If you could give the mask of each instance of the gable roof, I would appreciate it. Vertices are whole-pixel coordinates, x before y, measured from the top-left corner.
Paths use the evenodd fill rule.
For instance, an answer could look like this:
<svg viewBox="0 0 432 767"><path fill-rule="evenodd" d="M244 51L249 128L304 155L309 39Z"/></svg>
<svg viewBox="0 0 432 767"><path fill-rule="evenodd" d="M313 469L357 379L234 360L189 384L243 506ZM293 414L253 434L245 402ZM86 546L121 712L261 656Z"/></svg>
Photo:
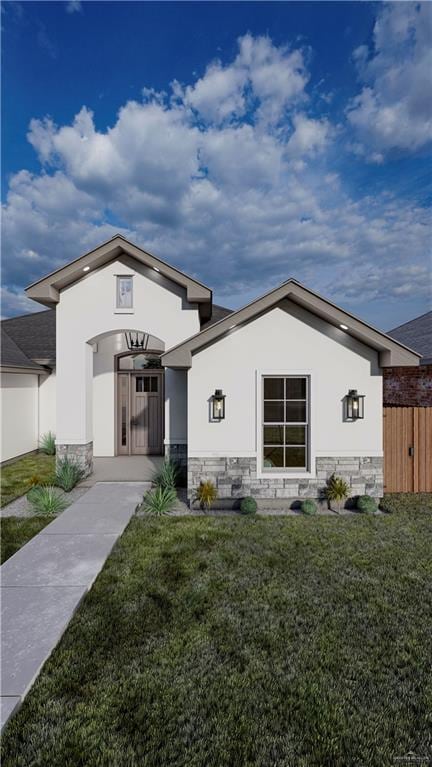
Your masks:
<svg viewBox="0 0 432 767"><path fill-rule="evenodd" d="M189 368L192 364L192 355L198 352L204 347L216 341L230 330L252 320L275 306L282 300L288 298L327 322L336 326L346 325L348 334L379 352L379 362L382 367L393 365L418 365L420 355L354 316L338 307L291 278L283 284L217 322L202 330L197 334L162 354L162 362L164 366L176 368Z"/></svg>
<svg viewBox="0 0 432 767"><path fill-rule="evenodd" d="M400 342L404 343L423 356L419 364L432 364L432 310L426 313L388 331L388 335Z"/></svg>
<svg viewBox="0 0 432 767"><path fill-rule="evenodd" d="M30 360L46 360L48 364L54 364L56 357L56 314L55 310L51 309L7 319L1 321L1 327L15 343L26 356Z"/></svg>
<svg viewBox="0 0 432 767"><path fill-rule="evenodd" d="M14 368L24 370L31 370L36 372L43 371L42 367L28 358L2 326L1 331L0 363L2 368Z"/></svg>
<svg viewBox="0 0 432 767"><path fill-rule="evenodd" d="M1 321L2 334L7 334L7 340L2 342L1 365L12 366L20 361L24 363L23 354L26 361L26 367L41 368L34 360L47 360L46 364L55 365L56 355L56 309L50 309L6 319ZM232 313L232 310L213 303L211 318L202 324L202 328L208 327ZM16 347L16 352L12 353L11 343Z"/></svg>
<svg viewBox="0 0 432 767"><path fill-rule="evenodd" d="M200 282L166 263L128 240L117 233L114 237L85 254L28 286L25 291L29 297L48 307L54 307L59 301L59 294L60 290L87 276L89 271L99 268L121 256L126 254L147 266L156 270L172 281L186 289L188 302L199 304L200 314L203 320L211 316L212 291Z"/></svg>

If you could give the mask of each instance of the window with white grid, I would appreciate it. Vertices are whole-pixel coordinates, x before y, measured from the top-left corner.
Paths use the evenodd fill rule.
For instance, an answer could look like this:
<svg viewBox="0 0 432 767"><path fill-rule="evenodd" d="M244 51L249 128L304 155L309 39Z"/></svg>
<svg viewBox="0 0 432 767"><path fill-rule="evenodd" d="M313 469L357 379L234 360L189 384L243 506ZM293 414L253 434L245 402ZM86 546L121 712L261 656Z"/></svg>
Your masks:
<svg viewBox="0 0 432 767"><path fill-rule="evenodd" d="M307 470L308 464L309 418L309 384L307 376L263 376L263 421L262 425L263 465L264 470L298 469Z"/></svg>

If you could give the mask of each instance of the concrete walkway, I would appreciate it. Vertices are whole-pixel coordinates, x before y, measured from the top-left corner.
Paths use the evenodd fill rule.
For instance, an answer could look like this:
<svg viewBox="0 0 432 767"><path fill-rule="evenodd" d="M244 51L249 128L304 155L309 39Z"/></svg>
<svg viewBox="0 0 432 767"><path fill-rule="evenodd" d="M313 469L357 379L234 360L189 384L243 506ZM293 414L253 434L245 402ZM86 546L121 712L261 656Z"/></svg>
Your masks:
<svg viewBox="0 0 432 767"><path fill-rule="evenodd" d="M0 567L2 605L1 648L1 728L23 700L39 673L44 663L60 639L82 598L89 589L102 568L113 546L124 530L150 483L107 482L95 485Z"/></svg>

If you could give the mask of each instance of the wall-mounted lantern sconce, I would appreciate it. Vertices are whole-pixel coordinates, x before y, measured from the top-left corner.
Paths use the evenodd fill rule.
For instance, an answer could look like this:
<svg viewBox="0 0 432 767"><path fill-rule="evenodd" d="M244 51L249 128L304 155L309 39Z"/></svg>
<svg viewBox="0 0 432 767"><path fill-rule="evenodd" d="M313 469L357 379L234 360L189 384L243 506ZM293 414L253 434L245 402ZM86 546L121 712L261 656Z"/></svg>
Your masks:
<svg viewBox="0 0 432 767"><path fill-rule="evenodd" d="M212 395L212 416L214 420L223 420L225 417L225 396L221 389L216 389L214 395Z"/></svg>
<svg viewBox="0 0 432 767"><path fill-rule="evenodd" d="M359 395L356 389L350 389L346 398L346 416L347 420L355 420L364 418L364 395Z"/></svg>
<svg viewBox="0 0 432 767"><path fill-rule="evenodd" d="M134 332L129 331L125 333L125 337L127 348L131 351L143 351L147 349L148 341L148 334L141 332L136 331Z"/></svg>

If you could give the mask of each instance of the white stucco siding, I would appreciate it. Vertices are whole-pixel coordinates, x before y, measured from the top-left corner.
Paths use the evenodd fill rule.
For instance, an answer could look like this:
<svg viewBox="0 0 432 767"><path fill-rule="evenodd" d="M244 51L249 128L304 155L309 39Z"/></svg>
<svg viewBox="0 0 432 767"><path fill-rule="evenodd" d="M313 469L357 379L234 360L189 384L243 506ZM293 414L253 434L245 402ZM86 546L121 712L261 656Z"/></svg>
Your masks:
<svg viewBox="0 0 432 767"><path fill-rule="evenodd" d="M94 456L113 456L115 452L115 425L114 421L115 395L114 356L122 351L122 336L118 334L100 340L93 351L93 424L92 428Z"/></svg>
<svg viewBox="0 0 432 767"><path fill-rule="evenodd" d="M341 330L326 323L292 303L285 302L284 308L277 307L245 326L236 330L193 356L192 367L188 373L188 452L190 456L256 456L260 450L258 425L261 419L261 378L264 373L287 374L305 374L310 376L311 388L310 418L311 456L382 456L382 379L376 352L353 339ZM355 389L365 395L365 420L348 423L343 421L343 400L349 389ZM216 388L222 388L226 397L226 419L214 424L209 421L209 399Z"/></svg>
<svg viewBox="0 0 432 767"><path fill-rule="evenodd" d="M49 375L41 375L39 378L39 434L41 435L50 431L56 435L56 375L55 370Z"/></svg>
<svg viewBox="0 0 432 767"><path fill-rule="evenodd" d="M181 370L173 370L167 369L165 372L165 444L187 444L187 371Z"/></svg>
<svg viewBox="0 0 432 767"><path fill-rule="evenodd" d="M199 331L200 325L198 307L187 302L186 291L153 270L139 264L126 256L88 275L83 279L62 291L57 309L57 439L59 443L80 444L94 440L94 455L114 455L114 419L115 405L114 360L110 344L102 334L114 333L113 342L116 347L124 343L123 330L138 330L151 334L162 342L162 349L167 349ZM116 307L116 275L133 275L133 309L118 311ZM93 351L89 341L97 343L97 351Z"/></svg>
<svg viewBox="0 0 432 767"><path fill-rule="evenodd" d="M1 378L1 460L4 461L36 449L38 445L38 376L33 374L13 373L2 373Z"/></svg>

